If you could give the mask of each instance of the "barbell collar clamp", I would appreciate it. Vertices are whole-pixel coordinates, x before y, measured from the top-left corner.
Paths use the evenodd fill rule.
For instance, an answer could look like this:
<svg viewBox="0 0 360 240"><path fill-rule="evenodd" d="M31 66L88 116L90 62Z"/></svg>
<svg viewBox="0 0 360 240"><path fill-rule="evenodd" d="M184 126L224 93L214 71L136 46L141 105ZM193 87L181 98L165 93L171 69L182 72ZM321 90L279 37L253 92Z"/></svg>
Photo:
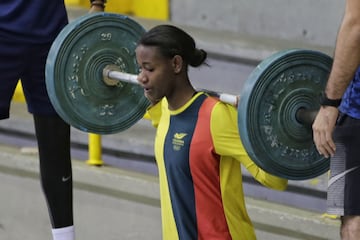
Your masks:
<svg viewBox="0 0 360 240"><path fill-rule="evenodd" d="M138 84L137 77L138 76L134 74L124 73L126 72L121 72L118 66L116 65L107 65L103 70L103 79L104 83L108 86L114 86L121 87L123 82L128 83L134 84Z"/></svg>
<svg viewBox="0 0 360 240"><path fill-rule="evenodd" d="M298 121L302 124L304 124L308 126L311 126L313 123L319 110L317 109L309 109L301 108L299 109L298 109L295 116L297 120Z"/></svg>

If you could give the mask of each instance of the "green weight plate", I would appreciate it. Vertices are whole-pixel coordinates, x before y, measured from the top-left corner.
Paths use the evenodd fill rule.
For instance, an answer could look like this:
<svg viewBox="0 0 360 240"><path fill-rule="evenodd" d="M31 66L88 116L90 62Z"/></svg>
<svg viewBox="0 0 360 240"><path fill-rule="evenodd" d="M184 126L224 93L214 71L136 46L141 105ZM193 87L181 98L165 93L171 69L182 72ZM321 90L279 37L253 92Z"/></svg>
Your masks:
<svg viewBox="0 0 360 240"><path fill-rule="evenodd" d="M320 52L300 49L291 49L276 53L263 61L255 68L246 81L241 94L238 112L239 130L244 147L253 161L264 170L277 176L292 180L305 180L321 175L329 169L329 160L319 155L313 142L313 138L311 124L303 124L297 120L296 114L299 109L316 110L320 109L319 100L320 93L325 87L332 63L332 58Z"/></svg>
<svg viewBox="0 0 360 240"><path fill-rule="evenodd" d="M145 31L143 27L129 17L117 14L105 13L96 13L82 16L68 24L60 33L53 43L48 55L46 66L46 82L48 94L55 109L64 120L74 127L83 131L100 134L110 134L122 131L130 127L143 117L149 102L143 94L143 89L137 84L124 83L118 86L108 86L103 82L102 71L106 65L117 65L121 71L134 74L139 73L135 55L135 49L138 41Z"/></svg>

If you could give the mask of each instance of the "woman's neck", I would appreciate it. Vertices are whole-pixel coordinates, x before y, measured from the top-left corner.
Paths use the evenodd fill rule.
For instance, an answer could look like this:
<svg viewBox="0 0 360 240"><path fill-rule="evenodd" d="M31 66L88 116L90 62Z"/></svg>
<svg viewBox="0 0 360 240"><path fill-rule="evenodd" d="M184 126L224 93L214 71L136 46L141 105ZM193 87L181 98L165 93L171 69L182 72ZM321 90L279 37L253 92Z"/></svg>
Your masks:
<svg viewBox="0 0 360 240"><path fill-rule="evenodd" d="M171 110L175 110L178 109L184 105L193 97L196 92L194 88L189 84L180 89L176 89L174 93L171 96L167 97L169 109Z"/></svg>

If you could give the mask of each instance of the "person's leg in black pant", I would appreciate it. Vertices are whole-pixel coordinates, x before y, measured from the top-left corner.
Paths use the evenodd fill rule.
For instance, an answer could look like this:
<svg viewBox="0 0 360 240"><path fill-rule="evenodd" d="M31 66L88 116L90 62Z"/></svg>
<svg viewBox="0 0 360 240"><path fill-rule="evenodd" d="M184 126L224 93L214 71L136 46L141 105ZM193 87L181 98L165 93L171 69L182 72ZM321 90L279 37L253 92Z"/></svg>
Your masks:
<svg viewBox="0 0 360 240"><path fill-rule="evenodd" d="M74 234L73 223L73 212L72 173L70 149L70 126L57 116L34 115L35 130L38 144L40 163L41 185L46 198L53 230L53 234L57 233L57 228L66 231L60 234Z"/></svg>

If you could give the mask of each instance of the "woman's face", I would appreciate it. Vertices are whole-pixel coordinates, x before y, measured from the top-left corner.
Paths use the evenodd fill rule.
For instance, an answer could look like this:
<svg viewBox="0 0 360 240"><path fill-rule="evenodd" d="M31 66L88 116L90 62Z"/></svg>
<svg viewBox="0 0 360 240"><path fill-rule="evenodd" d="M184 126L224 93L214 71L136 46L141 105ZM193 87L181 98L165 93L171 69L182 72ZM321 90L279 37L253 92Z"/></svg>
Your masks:
<svg viewBox="0 0 360 240"><path fill-rule="evenodd" d="M144 94L153 104L160 100L164 97L171 95L175 88L173 79L176 72L174 68L174 63L173 59L169 59L162 56L159 51L157 47L140 45L136 49L136 57L138 64L140 68L140 73L138 76L138 80L140 84L144 89Z"/></svg>

